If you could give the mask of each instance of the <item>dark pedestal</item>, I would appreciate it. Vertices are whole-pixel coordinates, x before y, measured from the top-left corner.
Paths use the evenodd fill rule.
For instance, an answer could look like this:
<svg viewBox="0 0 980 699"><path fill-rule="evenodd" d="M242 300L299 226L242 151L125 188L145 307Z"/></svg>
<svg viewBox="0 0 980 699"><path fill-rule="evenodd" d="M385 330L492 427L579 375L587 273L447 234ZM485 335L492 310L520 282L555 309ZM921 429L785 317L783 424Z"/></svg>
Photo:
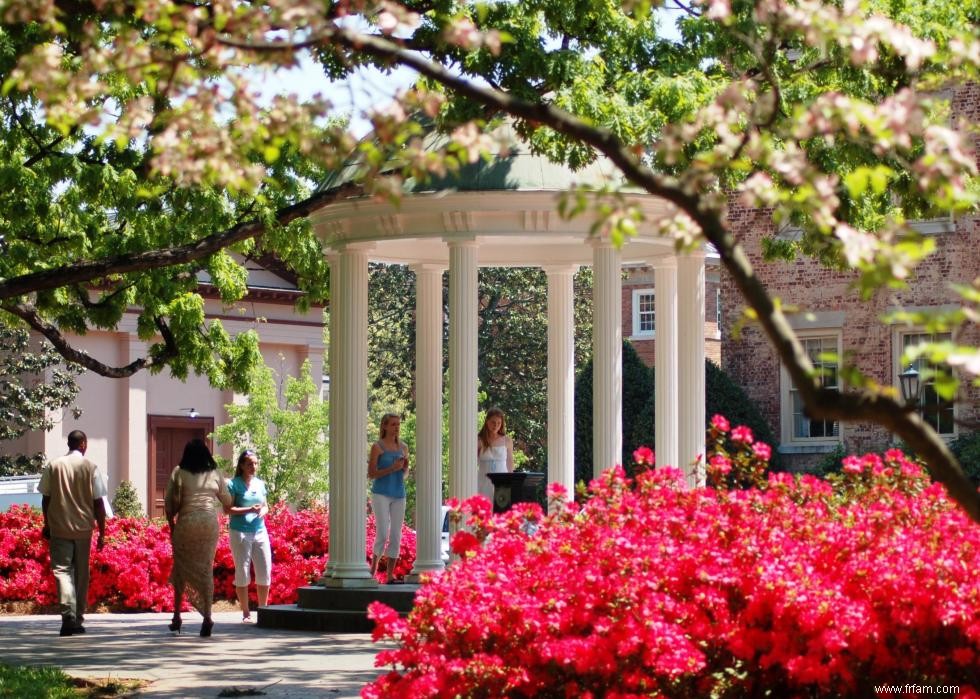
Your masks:
<svg viewBox="0 0 980 699"><path fill-rule="evenodd" d="M329 588L318 584L298 588L299 602L294 605L272 605L258 608L258 627L339 633L371 633L376 625L367 616L367 608L372 601L380 601L395 609L402 616L406 616L413 607L415 593L419 586L414 584L386 585L382 584L374 588Z"/></svg>
<svg viewBox="0 0 980 699"><path fill-rule="evenodd" d="M498 513L508 511L513 504L524 502L538 502L537 494L540 486L544 481L546 474L538 472L515 472L513 473L492 473L488 475L494 486L493 512Z"/></svg>

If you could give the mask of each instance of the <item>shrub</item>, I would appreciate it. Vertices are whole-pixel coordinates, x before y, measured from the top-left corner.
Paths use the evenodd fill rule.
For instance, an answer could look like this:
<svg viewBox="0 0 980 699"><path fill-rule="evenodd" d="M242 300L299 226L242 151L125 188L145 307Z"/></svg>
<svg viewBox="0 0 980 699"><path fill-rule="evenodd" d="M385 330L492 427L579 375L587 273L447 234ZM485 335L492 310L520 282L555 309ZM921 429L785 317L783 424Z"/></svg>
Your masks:
<svg viewBox="0 0 980 699"><path fill-rule="evenodd" d="M160 519L115 517L107 522L105 546L100 553L93 547L91 555L91 578L88 602L90 606L104 605L114 611L164 611L172 607L172 592L168 580L172 564L172 553L167 525ZM297 588L316 581L322 576L327 560L328 514L323 508L292 512L282 505L273 507L266 519L275 558L269 602L275 604L296 602ZM56 599L54 579L51 574L48 546L41 536L42 514L28 507L15 506L5 513L0 513L0 601L30 601L42 606L53 604ZM235 600L234 567L226 532L226 518L222 517L222 528L214 563L215 599ZM406 527L403 531L400 558L395 573L403 576L413 568L415 555L415 533ZM369 516L365 560L369 561L374 538L374 518Z"/></svg>
<svg viewBox="0 0 980 699"><path fill-rule="evenodd" d="M957 458L967 475L976 484L980 484L980 431L960 435L948 445Z"/></svg>
<svg viewBox="0 0 980 699"><path fill-rule="evenodd" d="M654 394L653 372L643 362L630 342L624 340L622 353L623 391L622 406L623 464L631 463L630 456L637 446L653 442L635 442L632 438L643 416L642 409L648 397ZM589 359L579 373L575 384L575 481L589 482L593 477L593 360ZM604 464L604 468L613 464Z"/></svg>
<svg viewBox="0 0 980 699"><path fill-rule="evenodd" d="M473 498L462 505L472 527L453 536L452 547L462 558L418 591L414 611L405 619L376 601L369 611L378 624L373 637L398 644L379 653L378 662L395 668L363 690L364 697L507 696L662 697L874 697L876 684L959 685L962 696L976 696L980 686L980 578L980 529L899 451L846 458L838 481L764 471L770 449L743 426L732 429L720 418L713 423L708 474L715 487L686 490L680 473L670 468L641 474L632 484L617 467L590 484L592 498L578 506L556 488L551 515L530 504L491 518L486 503ZM733 489L730 485L758 482L760 487Z"/></svg>
<svg viewBox="0 0 980 699"><path fill-rule="evenodd" d="M131 482L127 480L120 483L111 502L114 515L120 517L132 518L145 517L145 512L143 506L139 499L135 489Z"/></svg>
<svg viewBox="0 0 980 699"><path fill-rule="evenodd" d="M770 445L775 445L773 433L755 402L720 368L710 360L705 360L706 430L709 426L711 415L724 415L733 423L747 426L760 441ZM655 442L655 395L651 386L651 391L647 397L636 419L631 444L653 446ZM770 461L770 467L775 470L780 470L777 450L773 449L773 457ZM627 469L629 476L633 474Z"/></svg>

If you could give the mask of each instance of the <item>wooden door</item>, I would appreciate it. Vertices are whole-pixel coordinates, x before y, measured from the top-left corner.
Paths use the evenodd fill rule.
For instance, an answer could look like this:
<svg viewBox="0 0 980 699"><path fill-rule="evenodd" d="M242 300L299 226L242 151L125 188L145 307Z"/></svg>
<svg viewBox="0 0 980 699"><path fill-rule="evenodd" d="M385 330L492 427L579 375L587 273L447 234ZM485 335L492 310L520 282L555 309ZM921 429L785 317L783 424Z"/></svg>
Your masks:
<svg viewBox="0 0 980 699"><path fill-rule="evenodd" d="M174 467L178 464L186 444L191 440L197 438L204 439L208 447L214 449L208 435L214 430L213 418L198 417L194 418L170 416L149 416L149 432L148 487L149 500L148 513L151 517L164 517L164 495L167 482Z"/></svg>

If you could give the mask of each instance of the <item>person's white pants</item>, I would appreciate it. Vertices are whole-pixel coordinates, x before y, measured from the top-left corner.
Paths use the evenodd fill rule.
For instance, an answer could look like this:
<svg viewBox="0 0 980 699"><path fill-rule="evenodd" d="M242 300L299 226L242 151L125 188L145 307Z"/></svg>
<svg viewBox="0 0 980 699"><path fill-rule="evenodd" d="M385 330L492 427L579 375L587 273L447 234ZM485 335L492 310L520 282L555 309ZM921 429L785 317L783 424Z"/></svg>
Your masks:
<svg viewBox="0 0 980 699"><path fill-rule="evenodd" d="M254 566L256 586L269 586L271 582L271 573L272 563L271 546L267 529L264 528L257 532L243 532L235 530L229 530L229 541L232 554L235 564L235 587L248 587L250 576L250 564Z"/></svg>
<svg viewBox="0 0 980 699"><path fill-rule="evenodd" d="M405 514L406 498L394 498L374 493L372 497L372 507L375 518L376 535L373 548L374 556L384 555L390 558L398 558L400 548L401 532Z"/></svg>

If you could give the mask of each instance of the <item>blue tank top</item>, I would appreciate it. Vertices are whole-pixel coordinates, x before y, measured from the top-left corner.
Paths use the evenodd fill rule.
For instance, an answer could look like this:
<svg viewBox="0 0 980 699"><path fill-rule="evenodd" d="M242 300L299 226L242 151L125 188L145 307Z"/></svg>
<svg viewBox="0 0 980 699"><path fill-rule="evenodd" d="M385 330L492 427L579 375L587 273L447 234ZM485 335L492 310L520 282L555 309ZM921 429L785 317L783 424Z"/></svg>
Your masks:
<svg viewBox="0 0 980 699"><path fill-rule="evenodd" d="M405 498L406 494L404 482L404 470L398 470L380 478L374 479L372 485L372 493L378 494L393 498ZM377 460L377 470L389 469L402 455L402 450L384 450Z"/></svg>

